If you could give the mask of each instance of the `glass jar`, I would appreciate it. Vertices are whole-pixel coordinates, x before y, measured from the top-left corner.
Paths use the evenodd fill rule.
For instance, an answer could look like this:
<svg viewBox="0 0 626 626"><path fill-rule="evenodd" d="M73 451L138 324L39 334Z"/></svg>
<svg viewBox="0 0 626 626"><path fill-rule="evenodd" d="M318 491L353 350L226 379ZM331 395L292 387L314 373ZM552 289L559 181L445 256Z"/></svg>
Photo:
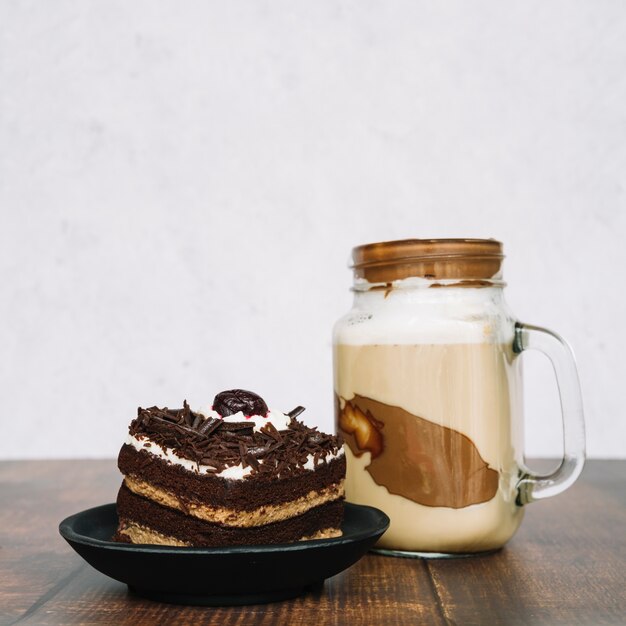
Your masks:
<svg viewBox="0 0 626 626"><path fill-rule="evenodd" d="M504 301L502 273L502 244L494 240L462 239L392 241L360 246L353 249L354 301L352 309L334 327L334 380L337 430L344 436L347 459L346 498L351 502L376 506L392 519L389 529L376 546L380 551L406 555L442 556L477 553L501 548L516 532L528 502L559 493L574 482L584 463L584 428L579 385L573 356L567 345L551 331L518 323ZM559 469L547 476L536 476L524 466L521 351L534 347L546 353L555 365L563 411L565 454Z"/></svg>

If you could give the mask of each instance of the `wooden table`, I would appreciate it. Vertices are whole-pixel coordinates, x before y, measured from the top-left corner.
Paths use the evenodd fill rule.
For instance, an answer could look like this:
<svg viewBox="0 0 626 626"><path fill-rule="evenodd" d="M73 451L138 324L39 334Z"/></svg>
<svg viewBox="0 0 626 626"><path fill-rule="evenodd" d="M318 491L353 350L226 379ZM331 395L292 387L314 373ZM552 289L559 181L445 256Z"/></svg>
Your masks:
<svg viewBox="0 0 626 626"><path fill-rule="evenodd" d="M484 624L609 625L626 624L626 461L590 461L577 485L557 498L529 506L521 530L505 549L491 556L439 561L407 559L368 555L348 570L325 582L323 588L296 599L275 604L228 608L185 607L155 603L131 595L125 586L100 574L80 559L57 533L58 523L66 516L83 509L114 500L120 480L114 461L36 461L0 463L0 624L245 624L350 624L384 625L389 624Z"/></svg>

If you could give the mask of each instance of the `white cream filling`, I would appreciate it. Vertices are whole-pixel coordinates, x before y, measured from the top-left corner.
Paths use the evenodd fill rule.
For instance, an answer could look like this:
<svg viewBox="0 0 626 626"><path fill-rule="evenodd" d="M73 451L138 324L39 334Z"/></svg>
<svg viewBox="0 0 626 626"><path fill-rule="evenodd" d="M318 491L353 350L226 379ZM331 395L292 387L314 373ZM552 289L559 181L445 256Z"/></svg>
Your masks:
<svg viewBox="0 0 626 626"><path fill-rule="evenodd" d="M206 417L222 419L226 422L250 422L254 423L254 431L259 432L262 427L270 423L278 430L287 430L291 421L291 417L281 412L270 409L266 416L256 415L246 416L241 411L237 413L223 417L217 412L212 409L209 405L208 407L201 407L193 410L194 413L199 413Z"/></svg>
<svg viewBox="0 0 626 626"><path fill-rule="evenodd" d="M164 448L147 437L139 437L129 434L125 443L130 445L138 451L143 450L171 464L180 466L191 472L199 474L210 474L214 476L231 479L238 480L242 479L250 474L253 469L249 466L244 468L242 464L230 466L218 473L213 472L213 467L196 463L196 462L179 456L173 449L168 447ZM335 453L329 452L318 461L318 465L323 463L327 463L344 455L344 448L339 448ZM309 454L306 462L303 467L307 470L314 470L316 466L314 460L314 455ZM258 463L264 463L261 458Z"/></svg>

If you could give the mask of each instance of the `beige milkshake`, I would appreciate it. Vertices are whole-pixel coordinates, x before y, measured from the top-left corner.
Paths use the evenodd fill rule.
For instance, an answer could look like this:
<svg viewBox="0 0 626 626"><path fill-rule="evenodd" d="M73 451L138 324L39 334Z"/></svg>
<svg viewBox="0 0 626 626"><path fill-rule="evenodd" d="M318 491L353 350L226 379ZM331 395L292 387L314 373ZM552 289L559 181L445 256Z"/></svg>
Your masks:
<svg viewBox="0 0 626 626"><path fill-rule="evenodd" d="M474 552L499 548L514 534L521 520L523 509L516 505L516 484L519 478L519 466L515 451L521 448L512 429L510 388L516 384L516 367L512 364L510 348L494 343L469 344L389 344L359 345L337 344L335 348L338 429L345 438L348 469L346 492L349 501L375 506L385 511L391 518L390 528L379 543L379 547L399 550L433 552Z"/></svg>
<svg viewBox="0 0 626 626"><path fill-rule="evenodd" d="M360 245L352 250L354 302L352 308L334 327L334 388L337 431L344 436L347 461L346 496L348 501L378 507L390 516L391 525L378 544L380 550L407 555L456 555L499 549L513 536L521 521L525 504L560 493L575 481L584 463L584 428L580 390L573 357L566 343L552 331L516 322L504 300L502 273L502 244L492 239L413 239ZM534 475L523 463L523 426L520 352L535 348L551 358L559 382L564 428L564 461L549 475Z"/></svg>
<svg viewBox="0 0 626 626"><path fill-rule="evenodd" d="M521 394L517 360L513 353L514 322L504 302L500 277L501 247L496 241L454 241L434 242L417 240L359 247L352 252L355 261L354 306L336 325L334 335L335 390L337 430L343 435L348 463L346 489L348 501L376 506L388 514L392 523L377 547L399 551L430 553L471 553L499 548L515 533L524 512L517 502L517 486L522 468Z"/></svg>

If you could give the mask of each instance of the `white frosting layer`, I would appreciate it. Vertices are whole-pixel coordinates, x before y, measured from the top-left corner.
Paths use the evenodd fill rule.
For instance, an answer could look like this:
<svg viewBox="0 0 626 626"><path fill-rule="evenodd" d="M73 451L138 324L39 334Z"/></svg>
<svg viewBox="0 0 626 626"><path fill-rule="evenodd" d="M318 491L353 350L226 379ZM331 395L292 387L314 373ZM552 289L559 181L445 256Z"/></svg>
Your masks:
<svg viewBox="0 0 626 626"><path fill-rule="evenodd" d="M279 431L288 429L291 421L291 417L281 412L270 409L266 416L256 415L246 416L241 412L223 417L209 406L198 408L193 410L194 413L199 413L207 417L222 419L227 422L242 422L249 421L254 423L254 431L258 432L264 426L270 423Z"/></svg>
<svg viewBox="0 0 626 626"><path fill-rule="evenodd" d="M191 472L199 474L210 474L215 476L237 480L243 479L251 473L252 469L250 466L244 468L241 464L230 466L218 473L213 472L213 467L200 464L185 458L181 457L171 448L164 448L147 437L138 437L129 434L125 443L132 446L138 451L143 450L153 455L174 465L178 465ZM330 452L320 459L319 464L329 462L344 455L344 449L340 447L336 453ZM303 467L307 470L315 470L314 455L308 455L307 460ZM261 458L258 463L264 463Z"/></svg>
<svg viewBox="0 0 626 626"><path fill-rule="evenodd" d="M418 278L410 278L394 282L391 291L379 289L364 291L355 288L354 308L335 325L335 343L355 345L384 344L401 344L488 343L513 341L514 322L506 306L501 288L495 287L472 288L456 287L428 287L433 282Z"/></svg>

